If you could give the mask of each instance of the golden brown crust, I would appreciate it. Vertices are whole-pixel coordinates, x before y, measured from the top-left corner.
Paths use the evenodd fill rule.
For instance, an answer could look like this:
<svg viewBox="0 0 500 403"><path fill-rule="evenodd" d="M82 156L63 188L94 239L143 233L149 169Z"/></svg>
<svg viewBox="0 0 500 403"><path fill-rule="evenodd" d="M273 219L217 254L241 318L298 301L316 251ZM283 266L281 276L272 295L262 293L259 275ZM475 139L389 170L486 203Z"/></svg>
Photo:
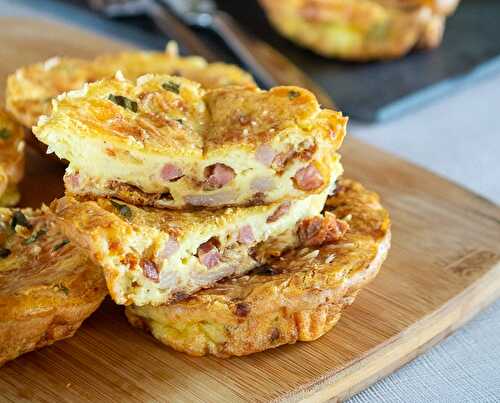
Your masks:
<svg viewBox="0 0 500 403"><path fill-rule="evenodd" d="M0 276L0 365L22 354L53 343L58 340L72 336L84 320L97 309L107 293L101 269L94 265L72 244L62 235L52 219L48 218L43 212L29 209L20 210L0 209L0 235L1 239ZM12 230L15 215L18 225ZM23 216L31 228L27 228Z"/></svg>
<svg viewBox="0 0 500 403"><path fill-rule="evenodd" d="M445 24L445 17L453 12L460 0L437 1L437 0L266 0L260 1L271 22L280 33L302 45L311 49L324 56L350 60L363 61L378 59L388 59L400 57L416 47L423 48L432 48L440 44Z"/></svg>
<svg viewBox="0 0 500 403"><path fill-rule="evenodd" d="M17 190L17 185L24 176L25 154L24 128L13 120L9 114L0 108L0 206L11 206L17 204L20 196Z"/></svg>
<svg viewBox="0 0 500 403"><path fill-rule="evenodd" d="M91 82L101 79L114 76L117 71L121 71L126 78L134 79L147 73L168 74L184 76L200 83L206 88L215 88L228 85L255 85L252 76L235 66L219 63L210 64L200 57L179 57L176 52L167 51L165 52L129 52L100 56L93 60L87 60L71 58L53 58L44 62L22 67L7 78L6 102L8 110L24 125L29 128L36 124L39 116L49 114L52 108L51 104L53 98L62 93L81 88L84 83Z"/></svg>
<svg viewBox="0 0 500 403"><path fill-rule="evenodd" d="M314 340L326 333L335 325L344 307L352 303L359 290L375 277L388 252L390 241L390 220L387 212L380 204L378 196L362 187L359 183L344 179L339 185L337 193L328 200L325 210L332 212L338 217L349 220L350 229L339 243L313 248L297 249L246 276L217 283L215 287L199 292L188 299L174 304L159 306L127 307L126 313L131 324L151 332L161 342L178 350L193 355L213 354L222 357L249 354L284 344Z"/></svg>

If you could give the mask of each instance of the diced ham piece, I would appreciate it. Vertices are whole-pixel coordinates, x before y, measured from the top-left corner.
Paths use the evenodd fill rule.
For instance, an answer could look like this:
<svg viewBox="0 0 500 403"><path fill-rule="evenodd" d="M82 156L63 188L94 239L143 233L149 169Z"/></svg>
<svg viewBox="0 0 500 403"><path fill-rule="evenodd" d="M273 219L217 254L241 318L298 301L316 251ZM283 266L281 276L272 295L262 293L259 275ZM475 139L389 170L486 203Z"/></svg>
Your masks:
<svg viewBox="0 0 500 403"><path fill-rule="evenodd" d="M159 282L159 275L158 270L154 262L150 260L144 259L143 259L140 264L143 270L143 273L145 277L153 281L154 282Z"/></svg>
<svg viewBox="0 0 500 403"><path fill-rule="evenodd" d="M267 144L261 144L257 149L255 154L255 158L264 165L269 167L272 163L277 153L276 152L272 147Z"/></svg>
<svg viewBox="0 0 500 403"><path fill-rule="evenodd" d="M212 240L209 240L199 246L198 251L198 257L201 263L208 268L212 268L219 264L221 258L221 254L219 253L218 249Z"/></svg>
<svg viewBox="0 0 500 403"><path fill-rule="evenodd" d="M317 168L314 165L310 164L305 167L298 170L294 177L295 186L299 189L305 191L309 191L316 190L324 184L324 180L323 177Z"/></svg>
<svg viewBox="0 0 500 403"><path fill-rule="evenodd" d="M267 223L271 223L276 221L288 212L291 206L291 202L289 201L285 201L287 202L282 203L273 213L272 215L268 217L266 221Z"/></svg>
<svg viewBox="0 0 500 403"><path fill-rule="evenodd" d="M161 178L165 181L172 181L179 178L183 176L183 173L181 169L173 164L168 163L163 166L163 167L161 171Z"/></svg>
<svg viewBox="0 0 500 403"><path fill-rule="evenodd" d="M295 153L296 152L292 149L289 150L285 152L282 152L276 155L272 162L273 168L279 171L282 171L290 160L290 159L294 157Z"/></svg>
<svg viewBox="0 0 500 403"><path fill-rule="evenodd" d="M174 254L179 249L179 245L176 239L172 237L170 237L166 243L164 245L163 249L159 252L158 257L164 259L168 258Z"/></svg>
<svg viewBox="0 0 500 403"><path fill-rule="evenodd" d="M217 163L212 165L205 168L205 175L206 179L205 183L209 189L218 189L224 186L228 183L235 177L235 173L232 168L220 163Z"/></svg>
<svg viewBox="0 0 500 403"><path fill-rule="evenodd" d="M238 237L238 241L242 244L251 244L255 239L252 228L250 225L245 225L239 229Z"/></svg>
<svg viewBox="0 0 500 403"><path fill-rule="evenodd" d="M319 246L339 241L344 235L349 228L348 223L342 220L338 220L334 214L329 213L324 216L309 217L302 220L298 227L298 235L300 240L304 246Z"/></svg>

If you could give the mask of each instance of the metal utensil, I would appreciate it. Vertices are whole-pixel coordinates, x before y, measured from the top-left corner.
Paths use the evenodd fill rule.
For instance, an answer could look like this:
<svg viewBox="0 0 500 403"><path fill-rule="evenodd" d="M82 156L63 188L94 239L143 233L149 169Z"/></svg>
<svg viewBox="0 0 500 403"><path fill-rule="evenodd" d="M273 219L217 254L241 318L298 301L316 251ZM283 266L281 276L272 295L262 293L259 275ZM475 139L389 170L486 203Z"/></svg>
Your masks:
<svg viewBox="0 0 500 403"><path fill-rule="evenodd" d="M264 42L257 39L241 29L230 15L218 9L213 0L159 0L170 8L176 16L190 26L199 27L212 30L221 37L240 60L267 89L277 85L297 85L308 89L315 93L321 104L326 107L335 108L333 100L301 70L282 54Z"/></svg>
<svg viewBox="0 0 500 403"><path fill-rule="evenodd" d="M201 56L210 61L215 61L217 57L193 32L171 15L161 3L169 7L177 17L187 25L211 29L222 38L262 85L268 88L278 85L297 85L308 89L315 93L319 101L323 106L334 109L335 105L331 98L304 73L288 59L269 45L250 36L238 27L232 18L226 13L219 10L211 0L89 0L90 7L111 18L127 16L146 15L151 18L157 27L170 38L174 39L191 52Z"/></svg>
<svg viewBox="0 0 500 403"><path fill-rule="evenodd" d="M89 0L88 3L92 9L110 18L138 16L144 15L150 18L158 29L168 37L175 40L191 53L201 56L207 60L212 62L218 59L216 55L188 28L170 13L165 8L154 0Z"/></svg>

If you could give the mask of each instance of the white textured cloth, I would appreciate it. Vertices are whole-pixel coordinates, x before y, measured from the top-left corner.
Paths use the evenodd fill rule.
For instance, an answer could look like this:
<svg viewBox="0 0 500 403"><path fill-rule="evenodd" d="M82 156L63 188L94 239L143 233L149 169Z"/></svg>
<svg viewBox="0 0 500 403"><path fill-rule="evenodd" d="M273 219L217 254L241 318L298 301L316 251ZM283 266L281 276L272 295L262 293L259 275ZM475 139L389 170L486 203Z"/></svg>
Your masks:
<svg viewBox="0 0 500 403"><path fill-rule="evenodd" d="M373 126L351 124L350 133L368 142L427 168L500 204L500 74L495 74L425 107L393 121ZM438 345L401 369L351 399L349 403L384 402L500 402L500 300Z"/></svg>
<svg viewBox="0 0 500 403"><path fill-rule="evenodd" d="M427 106L391 122L372 126L351 123L350 134L407 159L454 181L500 204L500 74L489 77ZM394 402L500 402L500 300L465 326L435 347L399 370L351 399L351 403ZM44 15L50 13L64 19L70 18L55 7L53 2L45 0L42 8L38 0L0 0L0 15ZM108 34L113 33L112 23L104 27L102 23L92 23L90 18L80 18L71 12L72 21ZM36 5L38 9L29 8Z"/></svg>
<svg viewBox="0 0 500 403"><path fill-rule="evenodd" d="M350 399L348 403L368 403L379 402L390 403L403 402L407 403L434 402L452 403L467 402L500 402L500 340L498 336L500 329L500 301L497 301L465 326L424 354L391 375Z"/></svg>

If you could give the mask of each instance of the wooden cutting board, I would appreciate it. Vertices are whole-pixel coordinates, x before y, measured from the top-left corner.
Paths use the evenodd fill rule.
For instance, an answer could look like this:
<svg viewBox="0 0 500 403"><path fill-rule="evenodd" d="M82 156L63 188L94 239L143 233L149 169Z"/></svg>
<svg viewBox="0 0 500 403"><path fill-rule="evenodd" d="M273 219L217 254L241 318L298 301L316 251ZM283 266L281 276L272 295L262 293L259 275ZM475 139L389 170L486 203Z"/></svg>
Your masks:
<svg viewBox="0 0 500 403"><path fill-rule="evenodd" d="M292 345L242 358L224 359L190 357L163 347L152 338L130 327L123 316L123 309L108 301L84 324L75 337L21 357L0 369L0 400L71 401L233 401L302 400L318 401L327 399L342 400L361 390L409 361L454 331L500 295L500 208L460 187L415 166L351 138L347 140L343 150L346 174L380 193L393 219L393 248L378 278L360 295L331 332L315 342ZM88 56L115 50L124 46L73 28L41 21L0 20L0 76L4 86L5 76L19 66L56 55ZM29 152L27 177L22 187L24 204L35 206L62 193L62 168L46 158Z"/></svg>

